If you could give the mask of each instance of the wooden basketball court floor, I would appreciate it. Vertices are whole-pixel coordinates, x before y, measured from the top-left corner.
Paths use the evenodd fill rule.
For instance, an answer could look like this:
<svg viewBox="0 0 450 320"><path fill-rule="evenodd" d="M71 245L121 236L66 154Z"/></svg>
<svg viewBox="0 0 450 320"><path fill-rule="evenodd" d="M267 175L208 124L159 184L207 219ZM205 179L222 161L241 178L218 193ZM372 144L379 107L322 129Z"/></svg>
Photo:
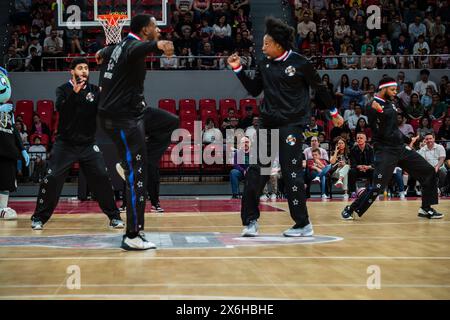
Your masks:
<svg viewBox="0 0 450 320"><path fill-rule="evenodd" d="M292 225L285 201L269 202L262 205L260 236L255 239L240 238L241 227L239 212L240 204L239 200L192 200L172 199L161 201L167 212L163 214L146 213L146 234L161 242L158 251L126 252L116 248L122 231L108 229L106 217L100 213L96 204L91 202L62 202L43 231L31 231L29 219L35 202L13 201L12 206L20 212L18 221L0 221L0 299L450 299L450 200L441 200L437 209L447 215L441 220L427 220L416 217L420 200L396 201L377 201L362 219L347 221L340 220L340 212L347 203L339 200L325 202L308 201L309 210L317 242L298 242L281 236L281 232ZM96 247L97 240L104 243L105 247ZM113 247L108 242L111 238L115 241Z"/></svg>

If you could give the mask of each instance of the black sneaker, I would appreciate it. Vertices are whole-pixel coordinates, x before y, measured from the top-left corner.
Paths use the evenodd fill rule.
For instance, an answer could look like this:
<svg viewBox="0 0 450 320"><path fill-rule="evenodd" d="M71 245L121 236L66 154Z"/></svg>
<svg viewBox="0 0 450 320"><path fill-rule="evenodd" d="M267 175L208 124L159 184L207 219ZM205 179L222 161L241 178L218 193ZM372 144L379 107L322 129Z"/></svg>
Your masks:
<svg viewBox="0 0 450 320"><path fill-rule="evenodd" d="M341 211L341 215L342 219L347 220L354 220L353 213L353 211L350 206L346 206L342 212Z"/></svg>
<svg viewBox="0 0 450 320"><path fill-rule="evenodd" d="M31 228L34 230L41 230L43 229L43 225L42 221L34 217L31 220Z"/></svg>
<svg viewBox="0 0 450 320"><path fill-rule="evenodd" d="M444 215L440 213L439 213L434 209L430 207L431 208L426 209L420 208L418 213L418 217L426 218L431 219L439 219L443 218Z"/></svg>
<svg viewBox="0 0 450 320"><path fill-rule="evenodd" d="M115 229L124 229L125 227L125 223L119 218L114 218L110 220L110 227L114 228Z"/></svg>
<svg viewBox="0 0 450 320"><path fill-rule="evenodd" d="M231 199L239 199L239 196L237 194L233 194Z"/></svg>
<svg viewBox="0 0 450 320"><path fill-rule="evenodd" d="M164 211L164 210L160 205L159 203L153 206L152 204L151 210L152 212L156 212L163 213Z"/></svg>

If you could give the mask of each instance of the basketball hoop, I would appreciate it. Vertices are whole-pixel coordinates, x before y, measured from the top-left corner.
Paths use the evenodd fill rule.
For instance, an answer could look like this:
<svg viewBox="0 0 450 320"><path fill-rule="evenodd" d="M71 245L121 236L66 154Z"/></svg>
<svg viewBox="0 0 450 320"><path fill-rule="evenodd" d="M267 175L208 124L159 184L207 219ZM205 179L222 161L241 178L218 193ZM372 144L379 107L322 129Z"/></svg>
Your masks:
<svg viewBox="0 0 450 320"><path fill-rule="evenodd" d="M106 38L106 45L115 44L121 42L121 33L124 23L128 20L128 15L123 13L111 12L113 13L98 15L97 18L101 24L104 30Z"/></svg>

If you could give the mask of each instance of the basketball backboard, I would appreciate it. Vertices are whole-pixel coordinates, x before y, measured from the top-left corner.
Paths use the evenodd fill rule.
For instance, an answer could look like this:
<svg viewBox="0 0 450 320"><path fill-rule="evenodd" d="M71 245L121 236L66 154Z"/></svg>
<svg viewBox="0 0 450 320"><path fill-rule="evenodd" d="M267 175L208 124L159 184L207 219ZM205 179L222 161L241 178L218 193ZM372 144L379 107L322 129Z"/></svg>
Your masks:
<svg viewBox="0 0 450 320"><path fill-rule="evenodd" d="M107 14L113 12L120 12L127 15L129 20L125 22L125 26L129 26L130 20L134 15L145 13L150 14L156 18L158 25L163 27L168 25L168 0L57 0L57 10L58 26L70 28L100 27L101 23L97 19L98 15Z"/></svg>

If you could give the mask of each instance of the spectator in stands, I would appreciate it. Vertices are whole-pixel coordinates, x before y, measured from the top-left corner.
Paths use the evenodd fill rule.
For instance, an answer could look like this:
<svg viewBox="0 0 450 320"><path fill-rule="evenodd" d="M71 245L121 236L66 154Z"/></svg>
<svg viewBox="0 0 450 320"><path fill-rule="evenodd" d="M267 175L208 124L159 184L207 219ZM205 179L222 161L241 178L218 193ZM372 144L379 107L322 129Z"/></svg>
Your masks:
<svg viewBox="0 0 450 320"><path fill-rule="evenodd" d="M348 174L350 169L349 162L349 154L347 145L346 141L342 138L338 137L336 141L336 147L333 154L330 159L331 168L330 173L333 178L337 178L339 180L335 183L335 187L344 189L344 199L348 199Z"/></svg>
<svg viewBox="0 0 450 320"><path fill-rule="evenodd" d="M315 117L313 116L312 115L310 124L306 126L306 128L304 132L305 139L309 140L310 138L314 136L317 137L319 133L324 131L324 129L323 127L318 125Z"/></svg>
<svg viewBox="0 0 450 320"><path fill-rule="evenodd" d="M422 19L421 16L417 15L415 18L414 23L412 23L409 25L408 30L410 37L411 41L416 41L419 37L421 35L426 36L426 26L422 23Z"/></svg>
<svg viewBox="0 0 450 320"><path fill-rule="evenodd" d="M43 32L42 31L40 27L35 25L32 25L28 38L30 39L30 42L33 38L37 38L40 44L45 40L45 33Z"/></svg>
<svg viewBox="0 0 450 320"><path fill-rule="evenodd" d="M445 89L442 93L441 91L441 100L447 104L448 105L450 105L450 82L448 82L445 87Z"/></svg>
<svg viewBox="0 0 450 320"><path fill-rule="evenodd" d="M438 140L445 140L450 141L450 115L447 115L440 128L439 127L438 136Z"/></svg>
<svg viewBox="0 0 450 320"><path fill-rule="evenodd" d="M372 53L372 47L368 46L366 49L366 51L363 55L362 53L361 64L361 68L366 70L367 69L377 69L377 56Z"/></svg>
<svg viewBox="0 0 450 320"><path fill-rule="evenodd" d="M360 7L360 3L357 2L359 1L348 1L353 4L349 12L349 16L351 24L354 24L356 21L358 16L364 16L364 12Z"/></svg>
<svg viewBox="0 0 450 320"><path fill-rule="evenodd" d="M429 113L430 117L434 120L442 120L444 119L447 112L448 106L446 103L440 101L440 97L438 93L437 94L436 92L432 94L432 102L429 109Z"/></svg>
<svg viewBox="0 0 450 320"><path fill-rule="evenodd" d="M410 56L410 51L407 47L406 49L405 47L403 55L398 57L399 64L398 62L398 64L400 69L414 69L416 64L415 60L413 56Z"/></svg>
<svg viewBox="0 0 450 320"><path fill-rule="evenodd" d="M441 145L435 143L435 136L434 132L430 132L425 135L424 139L425 145L418 152L421 156L425 158L425 160L433 166L438 177L439 183L438 187L441 188L443 187L446 180L447 170L444 165L444 162L446 157L446 153L445 148Z"/></svg>
<svg viewBox="0 0 450 320"><path fill-rule="evenodd" d="M244 130L245 130L252 125L253 121L253 107L250 105L244 107L245 113L242 119L240 119L239 124L239 128L241 128Z"/></svg>
<svg viewBox="0 0 450 320"><path fill-rule="evenodd" d="M256 136L256 132L260 125L258 116L253 116L252 123L252 125L248 127L245 131L245 136L249 137L249 139L253 142Z"/></svg>
<svg viewBox="0 0 450 320"><path fill-rule="evenodd" d="M352 198L356 198L356 183L357 179L363 178L368 179L370 185L372 181L373 172L374 168L374 151L372 147L367 143L367 138L364 132L359 132L356 136L356 144L351 148L349 157L350 161L351 168L349 172L349 183L348 187Z"/></svg>
<svg viewBox="0 0 450 320"><path fill-rule="evenodd" d="M331 168L326 159L321 158L321 153L319 149L316 148L312 150L312 159L307 159L307 167L308 173L312 183L320 183L321 187L321 193L322 201L329 198L326 192L326 186L327 174Z"/></svg>
<svg viewBox="0 0 450 320"><path fill-rule="evenodd" d="M364 43L361 47L361 48L360 52L362 56L363 55L365 54L368 48L370 48L372 53L376 50L375 49L370 38L371 37L366 36L364 42Z"/></svg>
<svg viewBox="0 0 450 320"><path fill-rule="evenodd" d="M376 47L376 53L379 54L385 54L388 49L391 51L392 51L392 47L391 43L388 39L386 33L382 33L379 41Z"/></svg>
<svg viewBox="0 0 450 320"><path fill-rule="evenodd" d="M63 49L63 42L62 38L58 37L58 35L56 29L51 30L51 35L44 40L44 45L43 56L46 57L52 57L56 58L64 56ZM54 64L59 66L58 67L60 70L63 62L61 59L57 59L57 63Z"/></svg>
<svg viewBox="0 0 450 320"><path fill-rule="evenodd" d="M80 29L70 29L68 28L66 32L66 39L69 44L70 42L70 52L73 53L78 53L82 55L86 54L81 45L81 40L83 36L82 30Z"/></svg>
<svg viewBox="0 0 450 320"><path fill-rule="evenodd" d="M418 94L414 92L413 92L410 97L410 104L408 105L406 109L406 113L409 119L418 119L422 118L425 112L425 110L422 104L420 103Z"/></svg>
<svg viewBox="0 0 450 320"><path fill-rule="evenodd" d="M399 38L397 39L393 38L393 53L397 55L401 55L405 54L405 49L406 49L410 50L411 46L410 42L409 41L404 34L400 34Z"/></svg>
<svg viewBox="0 0 450 320"><path fill-rule="evenodd" d="M418 41L414 44L413 49L413 54L415 55L419 55L423 53L422 49L427 49L427 53L431 52L430 51L430 48L428 44L425 40L425 38L422 34L418 37Z"/></svg>
<svg viewBox="0 0 450 320"><path fill-rule="evenodd" d="M361 44L361 42L365 37L366 32L367 28L366 22L361 14L356 17L356 23L352 25L352 36L355 47L356 48L360 48L360 46L357 46L357 43Z"/></svg>
<svg viewBox="0 0 450 320"><path fill-rule="evenodd" d="M319 12L323 9L329 10L328 1L326 0L311 0L309 1L310 7L314 13L319 14Z"/></svg>
<svg viewBox="0 0 450 320"><path fill-rule="evenodd" d="M231 1L230 2L230 7L231 11L235 14L237 13L239 9L243 9L246 16L248 16L250 12L250 1L248 0L233 0Z"/></svg>
<svg viewBox="0 0 450 320"><path fill-rule="evenodd" d="M421 139L424 139L427 134L434 133L433 129L431 125L432 122L430 117L424 116L420 119L419 129L418 127L417 132L417 136L418 134Z"/></svg>
<svg viewBox="0 0 450 320"><path fill-rule="evenodd" d="M325 65L326 69L333 70L334 68L334 70L339 68L339 62L336 56L336 54L333 47L329 47L327 51L327 55L331 57L327 58L329 57L325 58Z"/></svg>
<svg viewBox="0 0 450 320"><path fill-rule="evenodd" d="M51 133L49 128L47 124L41 121L40 115L36 114L33 117L33 122L31 130L30 135L36 135L34 134L42 135L44 134L50 137ZM41 138L39 142L40 144L41 140Z"/></svg>
<svg viewBox="0 0 450 320"><path fill-rule="evenodd" d="M36 48L36 50L37 56L41 57L43 49L40 43L39 44L39 39L36 37L32 37L31 40L30 44L28 48L28 55L31 55L31 50L32 48Z"/></svg>
<svg viewBox="0 0 450 320"><path fill-rule="evenodd" d="M344 95L343 99L342 106L344 109L348 109L350 101L352 100L356 100L357 104L363 105L364 101L364 93L359 87L359 81L356 79L352 79L351 83L351 87L347 87L344 91Z"/></svg>
<svg viewBox="0 0 450 320"><path fill-rule="evenodd" d="M429 29L429 35L430 39L433 39L439 35L445 36L446 32L446 26L442 23L442 19L441 16L436 16L435 18L435 22L433 23Z"/></svg>
<svg viewBox="0 0 450 320"><path fill-rule="evenodd" d="M242 52L241 61L241 65L242 65L244 70L246 70L251 69L254 65L254 60L251 53L250 53L249 49L243 49Z"/></svg>
<svg viewBox="0 0 450 320"><path fill-rule="evenodd" d="M26 49L27 45L26 42L19 38L19 35L16 31L12 33L10 42L9 46L12 47L14 47L16 52L19 56L25 56L26 54Z"/></svg>
<svg viewBox="0 0 450 320"><path fill-rule="evenodd" d="M213 38L214 46L217 51L222 51L225 49L230 49L232 44L231 36L232 34L232 30L226 19L227 19L225 15L222 15L213 26L214 30L214 34Z"/></svg>
<svg viewBox="0 0 450 320"><path fill-rule="evenodd" d="M355 129L355 133L357 134L362 132L363 133L364 133L367 138L367 139L370 143L372 136L372 132L370 126L369 128L366 120L362 115L358 120L358 122Z"/></svg>
<svg viewBox="0 0 450 320"><path fill-rule="evenodd" d="M411 82L405 82L404 85L403 91L399 92L397 96L399 97L400 101L400 107L404 110L406 110L410 104L412 94L416 94L418 98L418 93L414 91L413 90L413 83Z"/></svg>
<svg viewBox="0 0 450 320"><path fill-rule="evenodd" d="M181 69L185 69L189 70L193 68L193 65L195 60L194 56L193 56L190 48L188 47L182 47L179 56L179 63L178 68Z"/></svg>
<svg viewBox="0 0 450 320"><path fill-rule="evenodd" d="M359 59L356 55L356 54L353 50L353 46L351 45L350 44L347 48L346 53L345 53L343 58L342 59L342 64L345 69L352 69L350 70L358 69L359 65Z"/></svg>
<svg viewBox="0 0 450 320"><path fill-rule="evenodd" d="M393 39L399 39L400 35L403 33L407 32L407 25L402 21L401 16L400 14L396 14L394 19L389 25L389 34L392 40Z"/></svg>
<svg viewBox="0 0 450 320"><path fill-rule="evenodd" d="M414 130L412 126L410 124L406 123L406 120L403 114L404 113L400 113L398 114L397 115L397 122L399 130L406 136L412 138L410 137L414 136Z"/></svg>
<svg viewBox="0 0 450 320"><path fill-rule="evenodd" d="M344 92L346 88L350 86L349 78L347 74L343 74L341 77L340 82L336 89L335 96L336 96L338 105L341 105L344 96Z"/></svg>
<svg viewBox="0 0 450 320"><path fill-rule="evenodd" d="M175 56L174 51L168 51L166 55L166 53L163 53L160 59L160 68L163 69L167 70L172 69L178 69L178 59L176 55Z"/></svg>
<svg viewBox="0 0 450 320"><path fill-rule="evenodd" d="M307 38L307 37L310 31L315 33L317 32L317 28L316 24L312 21L310 16L308 12L303 13L303 17L302 21L298 23L297 27L297 31L299 43L299 46L303 41L303 40Z"/></svg>
<svg viewBox="0 0 450 320"><path fill-rule="evenodd" d="M11 46L8 50L8 53L4 56L3 63L7 70L11 72L22 71L24 67L24 65L21 57L17 54L15 48Z"/></svg>
<svg viewBox="0 0 450 320"><path fill-rule="evenodd" d="M368 91L366 93L363 98L364 98L364 103L363 108L365 114L367 109L370 108L370 107L374 99L376 88L374 84L370 84L369 87Z"/></svg>
<svg viewBox="0 0 450 320"><path fill-rule="evenodd" d="M356 100L351 100L349 104L349 108L344 111L344 116L343 114L344 121L348 124L349 119L354 115L355 115Z"/></svg>
<svg viewBox="0 0 450 320"><path fill-rule="evenodd" d="M194 17L195 21L199 21L204 18L209 18L210 16L209 10L211 4L210 0L194 0L193 5Z"/></svg>
<svg viewBox="0 0 450 320"><path fill-rule="evenodd" d="M324 159L327 161L329 161L328 151L320 147L319 141L319 137L313 136L310 141L310 147L305 148L303 152L305 159L305 160L309 160L313 159L312 151L316 149L319 150L320 154L320 159Z"/></svg>
<svg viewBox="0 0 450 320"><path fill-rule="evenodd" d="M397 67L397 62L390 49L386 49L385 52L385 56L383 56L381 60L383 69L396 69Z"/></svg>
<svg viewBox="0 0 450 320"><path fill-rule="evenodd" d="M204 70L208 70L217 69L218 65L218 61L217 60L214 56L216 54L212 51L212 47L210 43L209 42L204 44L203 49L200 53L203 57L198 59L198 65L199 69Z"/></svg>
<svg viewBox="0 0 450 320"><path fill-rule="evenodd" d="M429 79L430 72L426 69L424 69L420 71L420 76L421 80L415 83L414 90L415 91L421 95L423 95L426 93L426 89L428 86L432 86L434 91L437 91L437 87L435 83Z"/></svg>
<svg viewBox="0 0 450 320"><path fill-rule="evenodd" d="M428 86L424 95L423 94L420 100L421 105L424 107L427 112L428 112L432 103L433 88L430 86Z"/></svg>
<svg viewBox="0 0 450 320"><path fill-rule="evenodd" d="M239 182L245 179L245 176L249 167L250 151L251 142L247 137L243 137L240 141L239 147L234 153L233 160L234 158L233 164L233 168L230 173L230 180L232 191L232 199L238 199L240 193L239 188Z"/></svg>
<svg viewBox="0 0 450 320"><path fill-rule="evenodd" d="M33 48L31 48L30 54L26 57L25 64L25 70L28 71L40 71L41 69L41 58L42 57L38 56L37 50L34 46Z"/></svg>
<svg viewBox="0 0 450 320"><path fill-rule="evenodd" d="M216 141L223 141L223 137L221 132L219 129L215 128L215 124L213 119L209 117L206 121L204 130L203 131L203 143L207 144L212 143Z"/></svg>
<svg viewBox="0 0 450 320"><path fill-rule="evenodd" d="M227 117L223 119L223 121L221 127L222 131L229 127L231 122L231 118L234 118L235 116L235 110L233 108L229 108L227 111Z"/></svg>
<svg viewBox="0 0 450 320"><path fill-rule="evenodd" d="M175 4L176 6L177 15L182 16L186 14L187 12L192 11L193 8L193 4L194 0L176 0Z"/></svg>
<svg viewBox="0 0 450 320"><path fill-rule="evenodd" d="M363 115L362 112L362 106L359 104L355 104L354 110L354 114L350 116L349 116L347 121L349 129L353 131L355 130L358 124L360 118L366 119L365 120L367 124L368 120L367 116Z"/></svg>
<svg viewBox="0 0 450 320"><path fill-rule="evenodd" d="M29 147L28 152L30 155L31 160L30 165L30 174L33 174L34 170L35 162L38 156L39 156L41 160L46 160L46 153L47 151L45 146L41 144L41 137L39 136L35 136L33 142L33 144Z"/></svg>
<svg viewBox="0 0 450 320"><path fill-rule="evenodd" d="M346 21L345 17L341 17L339 20L339 23L335 25L334 30L334 36L335 46L340 44L340 42L342 42L345 36L350 36L351 34L350 26L347 23L346 25Z"/></svg>
<svg viewBox="0 0 450 320"><path fill-rule="evenodd" d="M23 122L19 121L16 118L15 126L20 136L22 144L26 147L29 145L28 138L28 134L26 130L25 131Z"/></svg>
<svg viewBox="0 0 450 320"><path fill-rule="evenodd" d="M334 89L333 85L330 81L330 78L328 74L323 74L322 79L322 83L327 87L329 92L331 96L334 94Z"/></svg>

